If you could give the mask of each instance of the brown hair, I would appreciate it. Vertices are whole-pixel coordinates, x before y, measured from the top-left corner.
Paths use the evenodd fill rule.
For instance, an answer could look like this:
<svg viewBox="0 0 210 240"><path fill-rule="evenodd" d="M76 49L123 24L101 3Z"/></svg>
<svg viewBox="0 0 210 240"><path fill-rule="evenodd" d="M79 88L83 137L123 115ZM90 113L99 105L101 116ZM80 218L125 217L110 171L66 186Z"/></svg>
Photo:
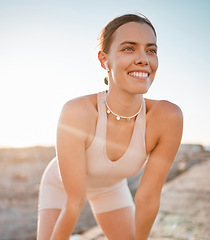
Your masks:
<svg viewBox="0 0 210 240"><path fill-rule="evenodd" d="M127 23L132 22L138 22L143 24L144 23L150 26L154 33L156 38L156 32L154 27L148 18L147 18L142 14L137 14L139 15L133 14L126 14L116 18L111 21L105 26L101 32L99 39L98 38L99 42L100 50L106 53L108 53L113 39L113 35L116 30L121 26Z"/></svg>

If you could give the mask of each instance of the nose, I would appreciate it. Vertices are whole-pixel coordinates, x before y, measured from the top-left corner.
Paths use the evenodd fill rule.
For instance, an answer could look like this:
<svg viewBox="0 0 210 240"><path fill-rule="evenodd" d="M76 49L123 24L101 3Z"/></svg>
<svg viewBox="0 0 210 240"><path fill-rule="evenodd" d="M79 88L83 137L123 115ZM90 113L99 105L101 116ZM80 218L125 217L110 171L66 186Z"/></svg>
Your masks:
<svg viewBox="0 0 210 240"><path fill-rule="evenodd" d="M135 63L138 65L146 66L150 64L149 63L147 59L143 59L139 60Z"/></svg>
<svg viewBox="0 0 210 240"><path fill-rule="evenodd" d="M149 65L149 62L146 54L144 53L140 53L142 54L138 54L137 59L136 57L135 64L138 65L143 65L141 66Z"/></svg>

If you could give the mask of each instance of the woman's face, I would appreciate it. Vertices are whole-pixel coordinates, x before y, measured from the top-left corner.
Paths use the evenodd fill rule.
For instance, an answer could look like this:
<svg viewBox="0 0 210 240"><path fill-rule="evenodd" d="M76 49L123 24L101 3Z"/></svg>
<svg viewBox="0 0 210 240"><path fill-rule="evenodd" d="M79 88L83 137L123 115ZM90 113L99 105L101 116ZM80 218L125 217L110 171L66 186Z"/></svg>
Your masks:
<svg viewBox="0 0 210 240"><path fill-rule="evenodd" d="M117 29L113 35L113 40L108 54L107 55L107 59L110 71L110 89L117 88L130 93L138 93L143 94L147 92L153 81L155 76L156 71L158 67L157 49L156 40L153 30L147 24L134 22L130 22L121 26Z"/></svg>

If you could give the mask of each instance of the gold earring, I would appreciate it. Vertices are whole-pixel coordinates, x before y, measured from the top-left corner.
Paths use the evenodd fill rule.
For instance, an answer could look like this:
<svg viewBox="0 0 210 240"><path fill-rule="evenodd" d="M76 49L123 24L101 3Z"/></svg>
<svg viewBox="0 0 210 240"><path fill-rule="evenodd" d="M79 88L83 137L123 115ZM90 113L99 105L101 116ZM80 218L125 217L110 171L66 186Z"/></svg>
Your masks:
<svg viewBox="0 0 210 240"><path fill-rule="evenodd" d="M107 86L108 84L108 77L105 77L104 80L104 82Z"/></svg>

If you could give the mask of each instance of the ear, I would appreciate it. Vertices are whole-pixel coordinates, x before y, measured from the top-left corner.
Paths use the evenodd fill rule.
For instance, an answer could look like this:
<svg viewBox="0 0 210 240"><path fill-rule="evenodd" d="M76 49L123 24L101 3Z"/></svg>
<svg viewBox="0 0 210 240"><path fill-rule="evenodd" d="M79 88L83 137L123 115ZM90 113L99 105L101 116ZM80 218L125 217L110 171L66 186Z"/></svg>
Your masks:
<svg viewBox="0 0 210 240"><path fill-rule="evenodd" d="M106 53L102 52L104 51L99 51L98 54L98 58L102 67L106 70L106 68L104 64L105 61L107 61L107 58Z"/></svg>

